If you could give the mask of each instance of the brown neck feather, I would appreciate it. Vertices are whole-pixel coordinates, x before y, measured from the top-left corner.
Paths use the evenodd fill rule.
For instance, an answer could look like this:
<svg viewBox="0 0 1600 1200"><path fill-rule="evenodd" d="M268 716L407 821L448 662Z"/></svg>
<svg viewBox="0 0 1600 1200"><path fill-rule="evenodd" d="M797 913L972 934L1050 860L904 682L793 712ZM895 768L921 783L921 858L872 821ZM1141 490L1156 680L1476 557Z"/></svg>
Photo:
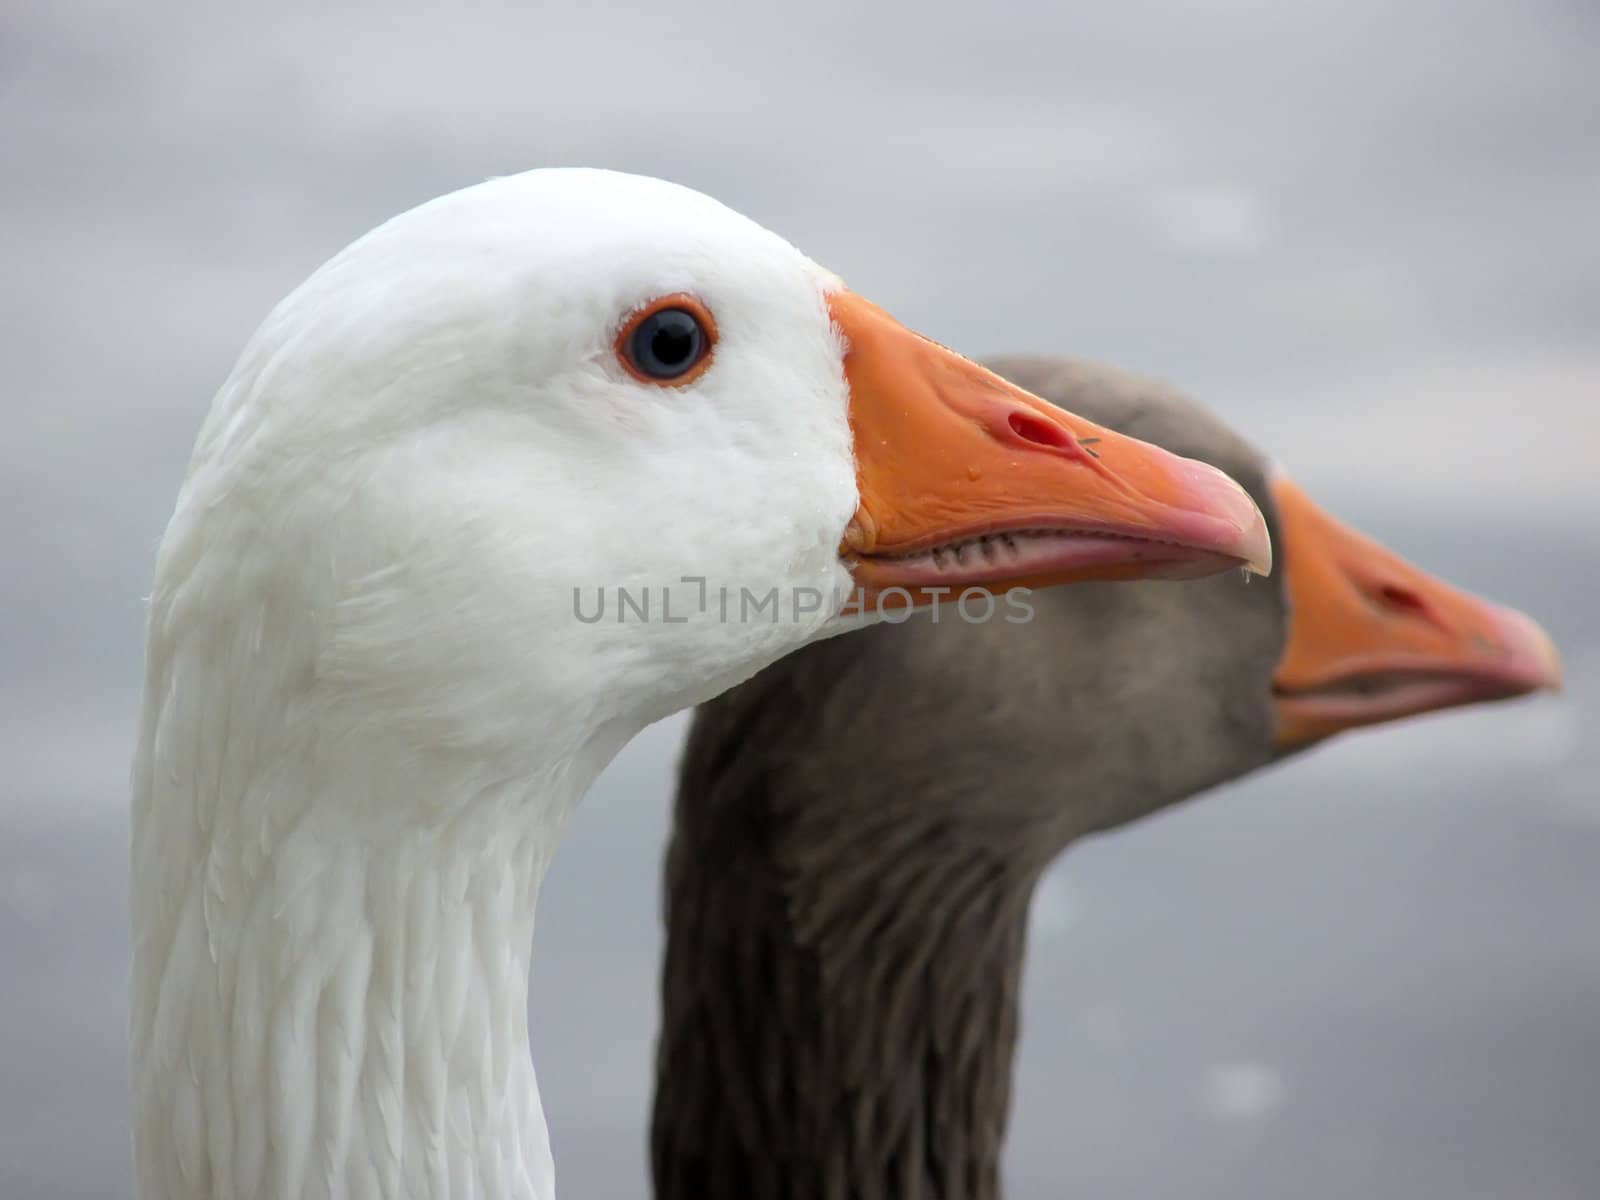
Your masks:
<svg viewBox="0 0 1600 1200"><path fill-rule="evenodd" d="M679 822L668 860L669 906L657 1091L652 1127L652 1163L658 1200L860 1200L959 1197L984 1200L1000 1195L1000 1160L1008 1111L1028 902L1036 875L993 847L973 846L969 833L925 822L908 829L904 812L819 830L784 802L784 769L735 757L710 787L730 800L719 821ZM761 737L762 712L744 713L747 736ZM769 707L773 716L793 715L780 701ZM692 746L685 763L705 765Z"/></svg>

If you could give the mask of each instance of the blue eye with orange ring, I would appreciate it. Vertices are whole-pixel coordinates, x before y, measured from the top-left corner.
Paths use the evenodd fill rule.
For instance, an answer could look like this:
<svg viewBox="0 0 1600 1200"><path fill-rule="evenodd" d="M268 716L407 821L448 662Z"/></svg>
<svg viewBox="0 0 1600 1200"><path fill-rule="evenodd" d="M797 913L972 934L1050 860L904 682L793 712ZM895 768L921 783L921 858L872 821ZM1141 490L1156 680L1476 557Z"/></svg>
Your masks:
<svg viewBox="0 0 1600 1200"><path fill-rule="evenodd" d="M642 381L668 385L680 385L697 376L708 363L715 340L715 325L705 307L690 296L676 295L655 300L633 315L618 335L616 349L623 366Z"/></svg>

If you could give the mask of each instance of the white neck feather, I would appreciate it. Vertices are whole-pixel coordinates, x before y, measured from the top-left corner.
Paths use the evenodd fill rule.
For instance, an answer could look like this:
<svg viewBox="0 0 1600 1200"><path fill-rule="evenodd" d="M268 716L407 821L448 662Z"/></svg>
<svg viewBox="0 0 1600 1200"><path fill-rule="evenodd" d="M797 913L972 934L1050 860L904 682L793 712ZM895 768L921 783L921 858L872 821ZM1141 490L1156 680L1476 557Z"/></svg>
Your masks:
<svg viewBox="0 0 1600 1200"><path fill-rule="evenodd" d="M554 1187L548 1137L530 1056L527 1010L529 956L538 889L572 806L632 730L592 739L533 778L486 780L450 760L427 763L384 739L295 742L293 728L269 729L227 705L165 712L134 821L135 936L132 1051L138 1193L147 1199L475 1196L549 1199ZM177 747L192 748L185 763L167 758Z"/></svg>

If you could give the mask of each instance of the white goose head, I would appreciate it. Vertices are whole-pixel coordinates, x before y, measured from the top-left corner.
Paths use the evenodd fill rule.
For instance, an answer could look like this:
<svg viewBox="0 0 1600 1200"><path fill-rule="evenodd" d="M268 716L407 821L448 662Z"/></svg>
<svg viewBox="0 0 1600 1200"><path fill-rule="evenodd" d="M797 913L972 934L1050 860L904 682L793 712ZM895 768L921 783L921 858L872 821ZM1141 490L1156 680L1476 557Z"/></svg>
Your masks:
<svg viewBox="0 0 1600 1200"><path fill-rule="evenodd" d="M527 946L538 882L566 811L614 750L647 722L722 689L810 639L847 626L850 589L864 587L870 609L916 589L1203 573L1268 560L1266 528L1252 501L1224 475L1067 415L898 325L778 237L697 193L657 181L593 171L540 171L484 184L419 207L355 242L282 302L247 347L204 426L158 562L134 809L133 1070L140 1183L147 1196L397 1194L471 1176L484 1194L545 1194L551 1180L524 1024Z"/></svg>

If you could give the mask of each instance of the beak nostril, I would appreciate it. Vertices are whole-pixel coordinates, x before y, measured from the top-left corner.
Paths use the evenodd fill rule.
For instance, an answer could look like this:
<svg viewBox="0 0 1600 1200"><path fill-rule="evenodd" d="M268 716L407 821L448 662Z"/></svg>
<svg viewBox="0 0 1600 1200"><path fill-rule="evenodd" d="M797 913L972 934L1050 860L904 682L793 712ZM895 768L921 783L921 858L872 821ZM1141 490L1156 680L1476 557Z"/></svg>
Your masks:
<svg viewBox="0 0 1600 1200"><path fill-rule="evenodd" d="M1073 445L1073 440L1068 433L1056 425L1031 414L1020 411L1013 411L1008 418L1009 427L1016 435L1029 442L1054 449L1066 449Z"/></svg>
<svg viewBox="0 0 1600 1200"><path fill-rule="evenodd" d="M1384 584L1375 589L1376 598L1381 607L1396 613L1422 617L1427 615L1427 606L1421 597L1413 591L1402 586L1391 584Z"/></svg>

